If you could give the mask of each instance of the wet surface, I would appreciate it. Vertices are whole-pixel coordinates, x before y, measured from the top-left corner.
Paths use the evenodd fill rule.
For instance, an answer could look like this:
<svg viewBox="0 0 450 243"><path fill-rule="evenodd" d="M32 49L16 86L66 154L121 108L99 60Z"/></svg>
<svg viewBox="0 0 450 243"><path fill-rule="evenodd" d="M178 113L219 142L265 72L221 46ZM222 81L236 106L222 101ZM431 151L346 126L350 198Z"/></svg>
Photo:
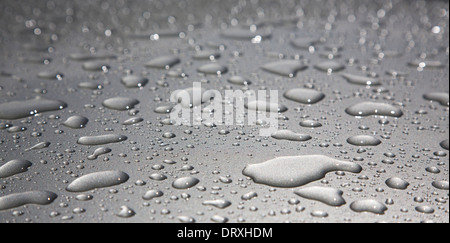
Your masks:
<svg viewBox="0 0 450 243"><path fill-rule="evenodd" d="M293 222L449 222L449 161L448 157L449 117L449 1L328 1L324 3L300 1L96 1L23 1L1 0L0 8L0 222ZM209 89L223 93L228 90L278 91L278 103L272 100L247 102L242 109L234 106L235 120L231 125L193 118L199 125L179 125L169 114L184 95L199 92L201 96L181 101L181 105L201 114L213 115L221 111L205 105L217 94ZM262 120L248 125L245 120L252 111L275 113L279 125L272 136L260 136L260 129L268 126ZM229 106L229 100L223 100L222 105ZM202 87L192 86L199 81Z"/></svg>

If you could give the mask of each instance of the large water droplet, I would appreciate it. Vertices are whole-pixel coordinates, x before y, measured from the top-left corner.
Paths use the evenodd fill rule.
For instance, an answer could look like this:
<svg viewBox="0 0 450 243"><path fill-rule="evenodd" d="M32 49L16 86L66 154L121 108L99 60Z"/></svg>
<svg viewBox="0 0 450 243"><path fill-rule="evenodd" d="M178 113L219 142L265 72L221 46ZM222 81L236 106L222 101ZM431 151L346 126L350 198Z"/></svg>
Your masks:
<svg viewBox="0 0 450 243"><path fill-rule="evenodd" d="M409 183L403 179L402 179L398 177L391 177L385 181L386 185L390 187L390 188L403 190L406 189L409 185Z"/></svg>
<svg viewBox="0 0 450 243"><path fill-rule="evenodd" d="M106 108L122 111L128 110L134 108L135 105L139 104L139 102L137 99L125 97L113 97L115 98L110 98L103 101L103 106L108 107Z"/></svg>
<svg viewBox="0 0 450 243"><path fill-rule="evenodd" d="M16 159L8 162L0 166L0 178L4 178L12 176L21 173L25 172L29 169L27 168L33 165L30 161L21 159Z"/></svg>
<svg viewBox="0 0 450 243"><path fill-rule="evenodd" d="M266 64L261 67L265 71L283 76L292 77L290 78L295 77L297 72L304 70L308 67L300 62L301 61L295 60L283 60L281 61L273 62Z"/></svg>
<svg viewBox="0 0 450 243"><path fill-rule="evenodd" d="M370 77L351 74L346 73L341 75L350 83L359 85L374 86L381 85L381 83L378 79Z"/></svg>
<svg viewBox="0 0 450 243"><path fill-rule="evenodd" d="M104 135L92 136L88 136L80 137L77 142L77 143L83 145L93 145L91 146L97 145L101 145L120 142L127 140L127 137L123 135L113 134L108 134Z"/></svg>
<svg viewBox="0 0 450 243"><path fill-rule="evenodd" d="M296 190L294 193L302 197L309 199L316 200L331 206L335 206L337 207L345 204L346 203L343 197L342 196L343 192L340 190L334 188L326 187L312 186L314 187L309 187Z"/></svg>
<svg viewBox="0 0 450 243"><path fill-rule="evenodd" d="M294 132L289 130L279 130L271 135L273 138L281 140L298 141L306 141L311 139L312 138L310 135L297 133Z"/></svg>
<svg viewBox="0 0 450 243"><path fill-rule="evenodd" d="M353 211L358 212L368 212L376 214L384 214L384 213L387 209L387 207L382 203L373 199L362 199L352 202L350 205L350 207Z"/></svg>
<svg viewBox="0 0 450 243"><path fill-rule="evenodd" d="M180 59L178 57L172 56L162 56L155 58L146 63L145 62L145 66L153 68L168 69L177 64L180 63Z"/></svg>
<svg viewBox="0 0 450 243"><path fill-rule="evenodd" d="M291 89L284 93L284 97L290 100L291 100L304 104L314 104L320 101L325 98L325 94L321 92L310 89L307 89L298 88L294 89Z"/></svg>
<svg viewBox="0 0 450 243"><path fill-rule="evenodd" d="M172 184L173 187L177 189L186 189L195 186L199 181L197 178L193 177L183 177L175 180Z"/></svg>
<svg viewBox="0 0 450 243"><path fill-rule="evenodd" d="M197 69L199 73L200 72L206 74L220 75L225 73L229 70L228 69L227 67L217 63L209 63L201 66Z"/></svg>
<svg viewBox="0 0 450 243"><path fill-rule="evenodd" d="M68 106L67 104L61 101L55 100L51 100L38 97L32 100L18 101L14 101L0 104L0 119L11 120L23 118L35 115L39 113L60 110Z"/></svg>
<svg viewBox="0 0 450 243"><path fill-rule="evenodd" d="M402 110L389 104L384 103L370 102L362 102L349 107L345 110L349 115L356 116L366 116L375 115L384 116L401 117L403 114Z"/></svg>
<svg viewBox="0 0 450 243"><path fill-rule="evenodd" d="M282 113L287 111L288 109L287 107L281 104L276 103L272 103L261 100L257 100L255 101L251 101L246 104L245 103L245 108L252 110L267 112L278 112Z"/></svg>
<svg viewBox="0 0 450 243"><path fill-rule="evenodd" d="M70 128L77 129L84 128L88 122L88 120L87 118L83 116L76 115L70 117L65 121L61 124Z"/></svg>
<svg viewBox="0 0 450 243"><path fill-rule="evenodd" d="M349 138L347 140L348 143L357 146L376 146L382 143L381 142L379 139L369 135L357 135Z"/></svg>
<svg viewBox="0 0 450 243"><path fill-rule="evenodd" d="M247 165L243 171L243 174L252 178L257 183L265 184L270 186L283 187L296 187L301 186L324 177L326 173L333 171L337 171L341 170L355 173L359 173L362 169L362 167L355 163L337 160L323 155L307 155L303 156L281 157L264 162L265 163Z"/></svg>
<svg viewBox="0 0 450 243"><path fill-rule="evenodd" d="M47 205L53 202L57 197L55 193L47 191L27 191L29 192L15 193L0 197L0 210L5 210L22 206L22 205L31 204Z"/></svg>
<svg viewBox="0 0 450 243"><path fill-rule="evenodd" d="M133 75L129 75L127 76L121 78L122 85L123 83L125 87L130 88L139 88L145 86L148 82L149 80L146 78L141 76Z"/></svg>
<svg viewBox="0 0 450 243"><path fill-rule="evenodd" d="M432 93L427 93L423 95L424 99L432 101L436 101L440 103L441 105L449 107L449 93L441 92L430 92Z"/></svg>
<svg viewBox="0 0 450 243"><path fill-rule="evenodd" d="M67 186L65 190L72 192L82 192L87 191L98 188L108 187L124 183L129 179L129 175L124 172L120 171L102 171L100 172L96 172L85 175L80 177L76 179Z"/></svg>

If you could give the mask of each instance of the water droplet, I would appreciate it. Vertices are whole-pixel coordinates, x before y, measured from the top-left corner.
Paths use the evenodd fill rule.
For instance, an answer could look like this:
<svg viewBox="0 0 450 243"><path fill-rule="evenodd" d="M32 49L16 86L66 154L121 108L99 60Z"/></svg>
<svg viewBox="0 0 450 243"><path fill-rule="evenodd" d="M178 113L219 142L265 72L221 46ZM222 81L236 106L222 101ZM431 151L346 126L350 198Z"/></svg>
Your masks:
<svg viewBox="0 0 450 243"><path fill-rule="evenodd" d="M279 130L271 135L273 138L281 140L298 141L306 141L311 139L312 138L310 135L297 133L294 132L289 130Z"/></svg>
<svg viewBox="0 0 450 243"><path fill-rule="evenodd" d="M76 179L67 186L66 190L70 192L82 192L87 191L98 188L108 187L121 184L127 181L130 177L125 172L119 171L103 171L99 172L96 172L84 175Z"/></svg>
<svg viewBox="0 0 450 243"><path fill-rule="evenodd" d="M69 117L66 121L65 121L62 123L63 125L73 129L77 129L84 128L88 122L89 121L86 117L77 115Z"/></svg>
<svg viewBox="0 0 450 243"><path fill-rule="evenodd" d="M384 103L370 102L362 102L360 103L359 103L349 107L345 110L347 114L354 116L366 116L375 115L384 116L401 117L403 114L402 110L389 104Z"/></svg>
<svg viewBox="0 0 450 243"><path fill-rule="evenodd" d="M153 59L146 63L145 62L145 66L153 68L168 69L177 64L180 63L180 59L178 57L172 56L161 56Z"/></svg>
<svg viewBox="0 0 450 243"><path fill-rule="evenodd" d="M27 168L33 165L30 161L26 160L19 159L15 159L8 162L0 166L0 178L4 178L12 176L21 173L25 172L29 169Z"/></svg>
<svg viewBox="0 0 450 243"><path fill-rule="evenodd" d="M66 108L67 104L61 101L55 100L51 100L38 97L32 100L18 101L14 101L0 104L0 119L11 120L23 118L35 115L39 113L60 110Z"/></svg>
<svg viewBox="0 0 450 243"><path fill-rule="evenodd" d="M116 143L121 142L127 140L127 137L123 135L111 134L107 134L105 135L92 136L88 136L80 137L77 142L77 143L83 145L102 145L112 143Z"/></svg>
<svg viewBox="0 0 450 243"><path fill-rule="evenodd" d="M97 148L93 153L93 154L88 156L89 161L90 160L94 160L98 158L98 156L106 154L111 152L112 150L110 148L104 147L99 147L101 148Z"/></svg>
<svg viewBox="0 0 450 243"><path fill-rule="evenodd" d="M330 73L333 72L337 72L341 71L346 68L345 67L344 65L335 61L324 61L319 63L314 66L315 68L321 71Z"/></svg>
<svg viewBox="0 0 450 243"><path fill-rule="evenodd" d="M373 199L362 199L352 202L350 205L350 207L353 211L358 212L368 212L376 214L384 214L384 213L387 209L387 207L382 203Z"/></svg>
<svg viewBox="0 0 450 243"><path fill-rule="evenodd" d="M219 58L220 57L220 53L216 51L208 50L202 50L198 51L193 55L193 59L202 60L211 60L211 61Z"/></svg>
<svg viewBox="0 0 450 243"><path fill-rule="evenodd" d="M135 215L136 214L135 211L127 206L121 206L120 209L119 213L115 214L118 216L124 218L129 218Z"/></svg>
<svg viewBox="0 0 450 243"><path fill-rule="evenodd" d="M133 117L131 118L130 118L126 120L123 123L122 121L122 125L131 125L139 123L143 121L144 119L140 117Z"/></svg>
<svg viewBox="0 0 450 243"><path fill-rule="evenodd" d="M261 67L265 71L283 76L292 77L290 78L295 77L297 72L304 70L308 67L300 62L301 61L295 60L283 60L281 61L273 62L266 64Z"/></svg>
<svg viewBox="0 0 450 243"><path fill-rule="evenodd" d="M450 147L449 143L449 139L442 141L440 144L441 147L447 150L449 150L449 145Z"/></svg>
<svg viewBox="0 0 450 243"><path fill-rule="evenodd" d="M51 143L49 142L41 142L35 145L30 148L29 148L24 151L36 150L45 148L49 147Z"/></svg>
<svg viewBox="0 0 450 243"><path fill-rule="evenodd" d="M125 97L113 97L115 98L111 98L104 100L102 104L106 107L110 109L122 111L129 110L133 108L134 108L135 105L139 104L139 102L137 99Z"/></svg>
<svg viewBox="0 0 450 243"><path fill-rule="evenodd" d="M449 182L447 181L442 180L440 181L433 181L432 184L435 188L443 190L449 190Z"/></svg>
<svg viewBox="0 0 450 243"><path fill-rule="evenodd" d="M151 199L163 196L165 194L162 191L158 190L149 190L144 194L143 199L147 200L151 200Z"/></svg>
<svg viewBox="0 0 450 243"><path fill-rule="evenodd" d="M146 78L141 76L133 75L127 75L129 76L122 77L121 80L122 84L123 84L128 88L138 88L143 87L147 84L149 80Z"/></svg>
<svg viewBox="0 0 450 243"><path fill-rule="evenodd" d="M284 97L290 100L291 100L304 104L314 104L324 99L326 95L321 92L310 89L304 89L298 88L296 89L291 89L284 93Z"/></svg>
<svg viewBox="0 0 450 243"><path fill-rule="evenodd" d="M422 206L424 205L415 207L416 211L423 213L430 214L435 212L435 211L432 207L428 206Z"/></svg>
<svg viewBox="0 0 450 243"><path fill-rule="evenodd" d="M172 184L173 187L177 189L185 189L190 188L196 185L200 181L196 178L192 177L183 177L175 180Z"/></svg>
<svg viewBox="0 0 450 243"><path fill-rule="evenodd" d="M372 77L362 76L351 74L346 73L341 75L350 83L359 85L374 86L381 85L381 82L377 79Z"/></svg>
<svg viewBox="0 0 450 243"><path fill-rule="evenodd" d="M217 63L209 63L201 66L197 69L197 71L202 73L207 74L220 75L225 73L229 70L228 69L227 67Z"/></svg>
<svg viewBox="0 0 450 243"><path fill-rule="evenodd" d="M103 61L100 61L96 60L97 61L88 61L82 64L82 68L87 71L105 71L111 68Z"/></svg>
<svg viewBox="0 0 450 243"><path fill-rule="evenodd" d="M264 39L269 38L271 37L271 33L268 31L252 31L249 29L242 28L238 28L234 27L236 28L230 28L222 31L221 35L224 37L231 39L242 40L251 40L259 36L260 39Z"/></svg>
<svg viewBox="0 0 450 243"><path fill-rule="evenodd" d="M342 196L343 192L340 190L334 188L326 187L312 186L314 187L309 187L296 190L294 193L304 198L315 200L319 201L328 205L337 207L345 204L346 203L343 197Z"/></svg>
<svg viewBox="0 0 450 243"><path fill-rule="evenodd" d="M449 107L449 93L439 92L430 92L432 93L427 93L423 95L423 98L427 100L434 101L436 101L440 103L441 105Z"/></svg>
<svg viewBox="0 0 450 243"><path fill-rule="evenodd" d="M287 111L288 109L287 107L281 104L276 103L272 103L261 100L257 100L255 101L251 101L246 104L245 103L245 108L252 110L258 111L269 112L278 112L282 113Z"/></svg>
<svg viewBox="0 0 450 243"><path fill-rule="evenodd" d="M53 202L57 197L55 193L47 191L27 191L29 192L15 193L0 197L0 210L5 210L22 206L22 205L31 204L47 205Z"/></svg>
<svg viewBox="0 0 450 243"><path fill-rule="evenodd" d="M227 200L219 199L215 199L217 200L209 200L205 201L202 203L203 205L212 206L222 209L227 207L231 205L231 202Z"/></svg>
<svg viewBox="0 0 450 243"><path fill-rule="evenodd" d="M324 177L326 173L333 171L346 171L355 173L359 173L362 169L362 167L355 163L337 160L323 155L307 155L301 156L281 157L264 162L265 163L247 165L243 171L243 174L252 178L255 182L271 186L282 187L296 187L301 186Z"/></svg>
<svg viewBox="0 0 450 243"><path fill-rule="evenodd" d="M410 184L406 181L398 177L391 177L385 181L386 185L390 187L390 188L403 190L407 188L409 185Z"/></svg>
<svg viewBox="0 0 450 243"><path fill-rule="evenodd" d="M379 139L369 135L357 135L349 138L347 140L348 143L357 146L376 146L382 143L381 142Z"/></svg>
<svg viewBox="0 0 450 243"><path fill-rule="evenodd" d="M233 83L231 84L242 85L250 85L251 83L251 82L244 78L240 76L230 76L232 77L228 78L228 82Z"/></svg>
<svg viewBox="0 0 450 243"><path fill-rule="evenodd" d="M299 123L299 125L303 127L314 128L320 127L323 125L320 122L312 120L304 120Z"/></svg>

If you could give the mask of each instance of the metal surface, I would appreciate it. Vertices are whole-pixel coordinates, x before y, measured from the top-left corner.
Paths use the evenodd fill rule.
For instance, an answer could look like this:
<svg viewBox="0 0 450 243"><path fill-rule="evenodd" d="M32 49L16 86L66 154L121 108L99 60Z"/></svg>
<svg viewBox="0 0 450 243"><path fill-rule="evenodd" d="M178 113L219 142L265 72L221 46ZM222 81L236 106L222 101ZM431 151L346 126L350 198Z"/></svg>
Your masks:
<svg viewBox="0 0 450 243"><path fill-rule="evenodd" d="M104 1L1 1L0 5L0 104L33 99L37 96L66 103L66 108L12 120L0 120L0 167L12 160L20 159L32 162L27 170L0 179L0 198L17 193L33 191L50 191L58 196L48 205L28 204L0 211L0 222L211 222L445 222L449 221L448 187L449 151L439 144L449 137L448 81L449 77L449 1ZM292 141L259 136L260 126L250 124L177 126L164 124L169 115L155 112L156 107L171 106L170 96L173 91L192 87L193 82L201 82L202 88L221 91L233 89L278 90L278 101L288 109L278 121L280 130L284 128L313 137L306 141ZM246 165L262 163L279 157L320 155L361 165L360 173L332 171L302 187L284 188L258 183L243 174ZM70 183L84 175L111 170L125 172L129 178L124 183L78 192L66 188ZM345 111L348 107L365 101L390 104L404 112L401 117L373 115L356 118ZM340 189L346 204L335 206L303 197L293 192L314 186ZM307 68L298 71L293 78L262 70L263 65L283 59L299 59ZM310 88L324 93L326 97L314 104L302 104L283 97L283 93L294 88ZM126 136L128 140L104 145L84 145L77 143L79 137L114 134ZM112 97L128 97L140 101L131 111L112 110L101 103ZM385 213L360 212L350 204L364 199L373 199L387 206ZM118 58L100 57L100 71L90 71L86 61L69 56L79 53L113 55ZM181 61L169 69L157 69L144 65L155 57L174 55ZM378 78L381 86L359 85L343 77L345 73ZM356 146L346 141L354 135L370 135L382 142L373 146ZM205 75L198 71L198 67L211 62L221 64L229 69L220 75ZM140 88L127 88L120 79L130 73L147 78ZM74 114L89 119L84 128L74 129L62 124ZM345 67L329 73L313 66L331 59ZM230 38L229 30L238 26L255 35L253 39ZM195 177L199 182L186 190L172 183L181 177ZM424 95L432 92L447 93L447 104L425 99ZM396 176L409 183L406 189L392 188L386 180ZM244 77L252 83L247 86L236 85L227 81L233 74ZM214 60L194 58L198 50L216 51ZM322 127L310 128L298 125L303 120L317 120ZM314 40L303 49L290 43L300 38ZM148 200L144 196L148 190L160 190L164 195ZM111 152L88 159L101 146L109 148ZM79 87L82 82L90 82L102 87L94 90ZM228 200L232 205L212 206L209 200ZM128 126L121 123L134 116L144 120ZM48 142L42 149L29 149L40 142ZM165 176L165 180L155 180L155 172ZM442 189L435 184L441 181L447 182ZM173 70L185 74L175 78Z"/></svg>

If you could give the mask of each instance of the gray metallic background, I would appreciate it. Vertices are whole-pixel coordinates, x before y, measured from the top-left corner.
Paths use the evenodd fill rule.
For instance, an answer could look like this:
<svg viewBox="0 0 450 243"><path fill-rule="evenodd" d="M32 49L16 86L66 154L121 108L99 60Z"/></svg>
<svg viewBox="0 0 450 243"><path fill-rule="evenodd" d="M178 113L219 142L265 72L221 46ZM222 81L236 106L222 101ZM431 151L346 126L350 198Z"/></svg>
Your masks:
<svg viewBox="0 0 450 243"><path fill-rule="evenodd" d="M226 217L229 222L449 222L448 191L432 187L432 181L449 181L448 151L438 144L449 137L449 107L423 99L426 92L448 92L449 88L449 5L448 1L263 1L252 0L232 1L80 1L19 1L1 0L0 8L0 103L30 99L37 96L65 101L69 106L61 111L43 113L34 117L0 122L25 127L26 131L15 133L0 129L0 166L13 159L25 159L33 162L26 172L0 179L0 197L14 193L38 190L52 191L59 196L49 205L30 204L12 209L0 211L0 222L180 222L180 216L192 217L197 222L214 222L214 216ZM193 82L202 81L203 88L221 90L243 88L227 82L227 78L235 74L247 77L252 83L248 89L279 90L280 102L290 109L283 114L288 120L280 120L280 125L294 131L311 135L312 139L305 142L293 142L258 136L259 126L173 126L160 124L167 116L153 112L156 107L169 104L171 91L192 86ZM307 186L326 186L342 190L346 204L337 208L293 194L294 189L276 188L255 183L241 173L247 164L260 163L277 157L318 154L360 164L363 169L359 174L330 172L321 180L312 182ZM68 192L65 187L79 176L103 170L122 170L130 176L129 181L116 186L92 190L84 193L92 196L92 200L82 201L75 198L79 193ZM350 84L337 73L329 75L314 68L314 64L324 61L334 47L339 47L334 60L346 65L345 72L379 76L385 92L377 92L378 87L367 87ZM380 124L381 117L356 118L344 113L345 108L361 101L379 101L399 106L405 114L399 118L386 117L388 124ZM124 134L129 138L124 142L106 145L113 151L94 160L86 159L97 147L76 144L78 137L108 133ZM210 61L192 59L197 49L211 50L211 43L225 45L216 62L227 66L229 71L221 76L199 74L197 67ZM127 111L113 111L102 106L102 100L117 96L133 97L141 101L136 107L144 122L124 127L121 123L131 117ZM116 54L119 58L105 62L110 66L108 73L82 70L82 63L68 59L69 54L91 52ZM310 66L291 79L260 70L261 65L281 59L301 58ZM271 30L272 36L257 45L250 41L223 38L220 33L234 25ZM326 95L325 100L313 105L304 105L282 98L281 93L295 87L313 87ZM167 77L168 70L151 69L143 65L152 58L169 54L177 55L182 62L171 69L180 68L188 75L184 78ZM375 199L386 204L388 210L382 215L350 210L349 203L361 199ZM383 142L379 145L362 149L346 142L347 138L359 134L371 134ZM128 89L119 80L131 71L149 78L149 84L139 89ZM292 47L290 40L297 37L314 37L322 40L313 53ZM85 128L76 130L63 126L61 122L73 115L82 115L90 120ZM179 190L171 186L176 177L193 176L201 181L191 189ZM407 63L419 59L440 61L444 67L419 70ZM406 190L391 189L384 180L397 175L410 183ZM205 200L227 199L233 204L225 209L202 205ZM41 79L37 75L41 70L63 73L62 80ZM305 119L318 119L324 126L311 129L299 126L299 122ZM95 91L80 89L77 84L86 81L98 82L103 88ZM160 189L165 196L147 201L141 197L150 189ZM136 213L131 217L118 217L122 205L128 207ZM50 147L39 150L24 151L40 142L51 142ZM435 210L430 214L418 212L416 206L428 205ZM156 172L166 175L167 180L155 181L148 177ZM386 74L389 69L405 72L406 77L396 77ZM257 197L246 201L240 197L249 192L257 192ZM382 163L388 153L394 154L393 164ZM439 167L440 173L428 173L427 167ZM180 171L184 164L194 166L193 171ZM162 136L170 131L177 136L169 140ZM160 40L150 40L150 34L160 33ZM152 165L164 165L164 169L155 172ZM231 183L221 183L221 176L231 178ZM218 135L221 129L231 130L228 135ZM313 216L319 212L326 213L326 217ZM174 160L175 164L165 164L166 159ZM368 130L359 129L360 125L368 126ZM162 33L177 33L167 37ZM37 62L23 61L37 58Z"/></svg>

